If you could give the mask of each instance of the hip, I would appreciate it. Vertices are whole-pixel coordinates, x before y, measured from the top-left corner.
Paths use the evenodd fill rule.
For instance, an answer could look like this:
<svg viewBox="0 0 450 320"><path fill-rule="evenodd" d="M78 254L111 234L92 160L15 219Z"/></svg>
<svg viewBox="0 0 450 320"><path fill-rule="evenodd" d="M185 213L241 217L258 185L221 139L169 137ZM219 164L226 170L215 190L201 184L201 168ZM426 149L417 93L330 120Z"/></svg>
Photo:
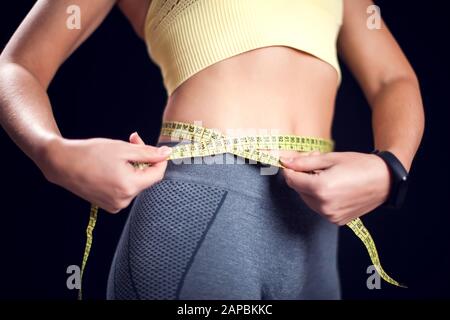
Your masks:
<svg viewBox="0 0 450 320"><path fill-rule="evenodd" d="M338 227L328 222L308 207L296 192L289 188L280 172L266 175L260 173L266 166L259 163L251 163L230 153L224 153L213 161L204 157L185 158L183 162L169 161L164 177L160 182L142 191L135 200L115 255L110 275L109 293L117 298L170 299L300 299L309 298L334 299L339 296L339 283L337 273L337 241ZM321 280L321 287L317 286L317 279ZM176 143L158 143L168 145Z"/></svg>

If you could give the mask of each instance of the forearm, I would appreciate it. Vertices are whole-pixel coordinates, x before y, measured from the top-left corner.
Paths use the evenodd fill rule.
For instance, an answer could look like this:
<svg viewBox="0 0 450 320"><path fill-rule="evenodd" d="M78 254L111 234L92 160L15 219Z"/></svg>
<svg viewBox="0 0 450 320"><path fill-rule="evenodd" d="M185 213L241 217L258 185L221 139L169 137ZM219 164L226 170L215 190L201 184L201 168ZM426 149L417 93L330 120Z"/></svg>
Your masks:
<svg viewBox="0 0 450 320"><path fill-rule="evenodd" d="M415 79L405 78L393 80L381 87L370 103L372 108L372 125L374 137L374 148L381 150L386 150L390 151L397 156L404 166L409 171L414 157L416 153L423 135L424 127L424 114L421 96L419 86Z"/></svg>
<svg viewBox="0 0 450 320"><path fill-rule="evenodd" d="M0 63L0 123L11 138L36 164L40 163L46 155L47 147L51 142L57 140L61 135L54 118L48 96L46 91L36 78L28 71L20 65L12 63Z"/></svg>

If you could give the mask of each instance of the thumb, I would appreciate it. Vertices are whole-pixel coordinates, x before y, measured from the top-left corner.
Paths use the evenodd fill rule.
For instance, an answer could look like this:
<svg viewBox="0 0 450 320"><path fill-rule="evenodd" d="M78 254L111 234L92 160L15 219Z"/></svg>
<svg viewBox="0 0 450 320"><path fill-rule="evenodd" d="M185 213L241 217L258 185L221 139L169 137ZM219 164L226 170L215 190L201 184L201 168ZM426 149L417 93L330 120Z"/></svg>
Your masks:
<svg viewBox="0 0 450 320"><path fill-rule="evenodd" d="M130 148L128 155L128 160L133 162L150 163L154 163L163 161L167 160L173 149L167 146L156 147L148 145L137 144L129 144Z"/></svg>
<svg viewBox="0 0 450 320"><path fill-rule="evenodd" d="M129 138L130 143L135 144L142 144L144 145L145 143L141 138L137 132L135 132L131 134Z"/></svg>
<svg viewBox="0 0 450 320"><path fill-rule="evenodd" d="M305 156L299 156L292 158L280 157L280 160L285 167L291 169L295 171L303 171L307 172L324 169L331 167L334 163L328 154L320 154L315 153Z"/></svg>
<svg viewBox="0 0 450 320"><path fill-rule="evenodd" d="M153 164L149 167L144 168L141 170L137 170L133 176L134 180L140 191L144 189L163 179L165 171L167 166L167 162L165 160L164 162L160 162Z"/></svg>

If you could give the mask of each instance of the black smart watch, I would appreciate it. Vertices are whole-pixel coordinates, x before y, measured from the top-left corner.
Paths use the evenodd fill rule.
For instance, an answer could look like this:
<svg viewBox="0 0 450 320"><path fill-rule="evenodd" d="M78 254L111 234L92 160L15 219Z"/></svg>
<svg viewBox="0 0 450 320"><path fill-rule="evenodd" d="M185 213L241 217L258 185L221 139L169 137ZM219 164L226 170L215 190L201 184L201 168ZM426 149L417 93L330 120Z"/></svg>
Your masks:
<svg viewBox="0 0 450 320"><path fill-rule="evenodd" d="M382 206L387 208L398 209L402 206L406 195L408 184L408 172L402 164L394 154L388 151L382 151L375 149L370 153L376 154L384 160L388 167L390 171L392 179L389 196L386 201Z"/></svg>

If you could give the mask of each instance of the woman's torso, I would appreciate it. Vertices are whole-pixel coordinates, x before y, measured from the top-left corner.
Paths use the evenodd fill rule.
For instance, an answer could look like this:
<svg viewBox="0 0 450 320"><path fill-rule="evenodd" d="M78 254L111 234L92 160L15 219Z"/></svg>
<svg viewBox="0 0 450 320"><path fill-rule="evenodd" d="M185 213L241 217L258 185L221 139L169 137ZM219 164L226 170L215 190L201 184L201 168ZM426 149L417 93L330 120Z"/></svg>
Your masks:
<svg viewBox="0 0 450 320"><path fill-rule="evenodd" d="M164 121L172 120L190 122L201 121L202 125L228 132L239 134L239 130L256 130L256 134L267 132L314 136L331 139L331 128L337 84L337 73L331 66L315 57L288 47L274 46L252 50L219 62L199 72L180 85L169 98L164 113Z"/></svg>
<svg viewBox="0 0 450 320"><path fill-rule="evenodd" d="M338 73L329 63L302 51L286 46L269 46L248 51L217 62L198 72L182 83L167 100L163 121L199 122L204 126L221 130L228 133L234 130L251 130L261 133L267 132L314 136L331 139L331 129L335 98L338 86ZM132 21L133 25L143 26L146 18L140 15L137 21ZM142 10L147 11L150 1L142 1ZM159 141L165 141L164 136Z"/></svg>

